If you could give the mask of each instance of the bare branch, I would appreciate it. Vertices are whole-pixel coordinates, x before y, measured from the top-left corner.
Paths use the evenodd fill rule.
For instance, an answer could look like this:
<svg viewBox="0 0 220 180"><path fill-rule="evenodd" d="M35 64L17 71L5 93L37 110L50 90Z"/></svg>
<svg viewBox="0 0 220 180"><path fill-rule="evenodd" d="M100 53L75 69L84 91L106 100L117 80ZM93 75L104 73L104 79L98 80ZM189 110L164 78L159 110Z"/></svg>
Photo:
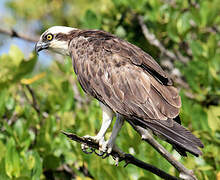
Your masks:
<svg viewBox="0 0 220 180"><path fill-rule="evenodd" d="M5 34L12 37L16 37L30 42L37 42L39 39L39 37L31 37L21 33L19 33L13 30L8 30L0 28L0 33Z"/></svg>
<svg viewBox="0 0 220 180"><path fill-rule="evenodd" d="M70 175L72 177L70 178L75 178L76 175L75 174L71 168L70 168L68 164L64 164L62 165L55 170L57 171L61 171L62 172L63 171Z"/></svg>
<svg viewBox="0 0 220 180"><path fill-rule="evenodd" d="M164 54L172 60L172 61L179 60L184 63L187 63L189 59L185 57L181 56L183 55L177 54L177 55L170 51L165 48L156 37L152 32L151 34L145 23L144 22L143 16L138 15L138 21L141 27L143 33L145 37L148 41L150 43L158 48L161 52L162 53Z"/></svg>
<svg viewBox="0 0 220 180"><path fill-rule="evenodd" d="M144 22L143 17L139 15L138 17L138 21L141 27L143 33L145 37L148 41L151 44L157 47L162 53L166 54L169 58L173 60L177 59L176 55L170 51L165 49L165 48L156 37L152 32L151 34L145 23Z"/></svg>
<svg viewBox="0 0 220 180"><path fill-rule="evenodd" d="M142 161L137 159L133 156L131 154L127 154L121 151L119 148L115 147L114 146L113 150L110 155L115 159L119 159L119 162L124 161L125 161L126 165L125 166L129 165L127 164L132 164L140 168L144 169L153 173L154 174L158 175L158 176L167 180L177 180L179 179L175 177L170 175L154 166L146 163ZM77 142L81 144L85 144L90 147L98 150L99 148L99 144L91 140L85 139L87 138L77 136L76 134L68 133L62 131L62 133L72 140Z"/></svg>
<svg viewBox="0 0 220 180"><path fill-rule="evenodd" d="M79 169L78 170L83 173L83 175L92 179L94 179L94 178L91 174L88 169L83 162L83 165L79 167Z"/></svg>
<svg viewBox="0 0 220 180"><path fill-rule="evenodd" d="M35 109L39 116L41 113L39 107L37 103L36 96L34 90L28 85L26 85L26 86L28 90L31 95L32 99L32 105L34 109Z"/></svg>
<svg viewBox="0 0 220 180"><path fill-rule="evenodd" d="M72 84L72 89L74 93L74 99L77 103L77 105L80 109L83 105L89 104L91 101L91 97L88 96L82 97L80 93L78 86L77 88L77 83L75 79L71 77L69 79L70 84Z"/></svg>

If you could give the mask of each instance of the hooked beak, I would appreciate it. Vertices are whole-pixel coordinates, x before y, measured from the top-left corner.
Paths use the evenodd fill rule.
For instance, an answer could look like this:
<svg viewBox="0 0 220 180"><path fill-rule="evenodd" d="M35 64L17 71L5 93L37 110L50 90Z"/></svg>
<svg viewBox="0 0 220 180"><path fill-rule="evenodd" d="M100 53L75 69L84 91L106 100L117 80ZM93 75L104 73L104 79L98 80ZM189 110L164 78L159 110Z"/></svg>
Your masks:
<svg viewBox="0 0 220 180"><path fill-rule="evenodd" d="M35 51L38 56L38 52L39 52L45 49L48 49L50 44L47 42L37 42L35 46Z"/></svg>

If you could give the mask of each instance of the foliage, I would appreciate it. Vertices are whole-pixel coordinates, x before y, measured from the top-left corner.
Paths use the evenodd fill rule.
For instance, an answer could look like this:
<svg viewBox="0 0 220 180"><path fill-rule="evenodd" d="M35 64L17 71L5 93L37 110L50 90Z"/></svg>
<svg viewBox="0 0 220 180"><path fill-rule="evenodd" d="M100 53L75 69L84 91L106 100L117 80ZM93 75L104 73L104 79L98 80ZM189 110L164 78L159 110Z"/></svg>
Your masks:
<svg viewBox="0 0 220 180"><path fill-rule="evenodd" d="M159 141L187 167L194 170L199 179L215 179L220 172L220 104L220 50L219 46L220 38L220 8L218 0L202 0L194 1L180 0L170 1L148 0L105 0L93 1L85 0L81 1L43 0L11 0L6 3L12 14L4 19L4 23L12 27L20 20L25 24L36 22L39 26L38 33L53 25L65 25L83 28L94 28L106 30L119 36L139 46L158 60L163 59L158 49L145 40L136 18L137 14L143 15L146 24L150 30L169 51L178 52L191 60L184 64L177 59L174 64L181 72L184 78L189 85L190 89L181 89L182 104L181 117L183 124L202 140L205 146L202 157L196 158L190 155L186 158L180 158L174 150L167 143ZM102 159L93 155L88 156L82 153L79 145L71 142L59 131L63 130L70 131L80 135L95 135L101 126L101 111L96 100L87 99L79 85L75 86L81 94L77 94L73 90L72 84L76 83L76 78L73 72L70 58L66 58L62 61L53 61L50 66L46 66L42 63L37 63L38 58L34 54L24 57L25 49L12 45L8 53L0 55L0 126L1 130L0 137L0 179L17 179L21 180L36 179L82 179L86 178L105 179L160 179L154 175L130 165L124 169L122 164L115 168L112 158ZM116 143L123 151L132 153L137 157L174 175L178 175L173 167L148 145L142 142L137 134L127 123L122 129ZM188 98L187 93L193 96Z"/></svg>

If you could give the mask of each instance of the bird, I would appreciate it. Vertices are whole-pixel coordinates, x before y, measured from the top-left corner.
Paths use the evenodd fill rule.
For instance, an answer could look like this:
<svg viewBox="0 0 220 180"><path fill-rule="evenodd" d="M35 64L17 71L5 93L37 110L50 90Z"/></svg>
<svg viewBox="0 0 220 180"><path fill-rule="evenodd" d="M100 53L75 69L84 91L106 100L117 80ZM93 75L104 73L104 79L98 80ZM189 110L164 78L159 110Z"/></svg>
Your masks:
<svg viewBox="0 0 220 180"><path fill-rule="evenodd" d="M186 151L196 156L202 155L200 148L204 147L200 139L194 136L191 132L181 125L179 114L181 106L181 98L178 91L168 73L164 71L154 59L140 48L110 33L100 30L85 30L63 26L53 26L48 29L41 35L39 40L34 47L37 54L43 50L50 50L63 55L71 57L74 71L81 86L85 93L97 99L102 110L102 124L97 136L92 136L86 135L85 138L91 139L98 143L100 151L106 153L110 154L115 145L115 141L118 134L123 125L127 120L162 138L172 145L180 155L187 156ZM113 127L111 135L109 139L105 141L105 135L107 130L110 126L116 115L116 121Z"/></svg>

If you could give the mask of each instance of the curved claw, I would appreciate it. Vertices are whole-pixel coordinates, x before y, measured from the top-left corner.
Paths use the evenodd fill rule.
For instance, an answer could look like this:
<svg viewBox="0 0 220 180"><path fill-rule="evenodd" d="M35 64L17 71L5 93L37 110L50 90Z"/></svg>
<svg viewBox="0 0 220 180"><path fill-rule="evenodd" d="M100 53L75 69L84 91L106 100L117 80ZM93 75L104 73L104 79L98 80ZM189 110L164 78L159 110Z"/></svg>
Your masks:
<svg viewBox="0 0 220 180"><path fill-rule="evenodd" d="M96 150L94 151L96 155L101 156L102 156L106 153L102 151L96 152Z"/></svg>
<svg viewBox="0 0 220 180"><path fill-rule="evenodd" d="M109 157L110 154L107 153L102 151L96 152L96 150L94 150L95 154L102 157L102 159L104 159L108 157Z"/></svg>
<svg viewBox="0 0 220 180"><path fill-rule="evenodd" d="M102 156L102 159L104 159L108 157L109 157L110 154L106 153L104 153L106 154Z"/></svg>

